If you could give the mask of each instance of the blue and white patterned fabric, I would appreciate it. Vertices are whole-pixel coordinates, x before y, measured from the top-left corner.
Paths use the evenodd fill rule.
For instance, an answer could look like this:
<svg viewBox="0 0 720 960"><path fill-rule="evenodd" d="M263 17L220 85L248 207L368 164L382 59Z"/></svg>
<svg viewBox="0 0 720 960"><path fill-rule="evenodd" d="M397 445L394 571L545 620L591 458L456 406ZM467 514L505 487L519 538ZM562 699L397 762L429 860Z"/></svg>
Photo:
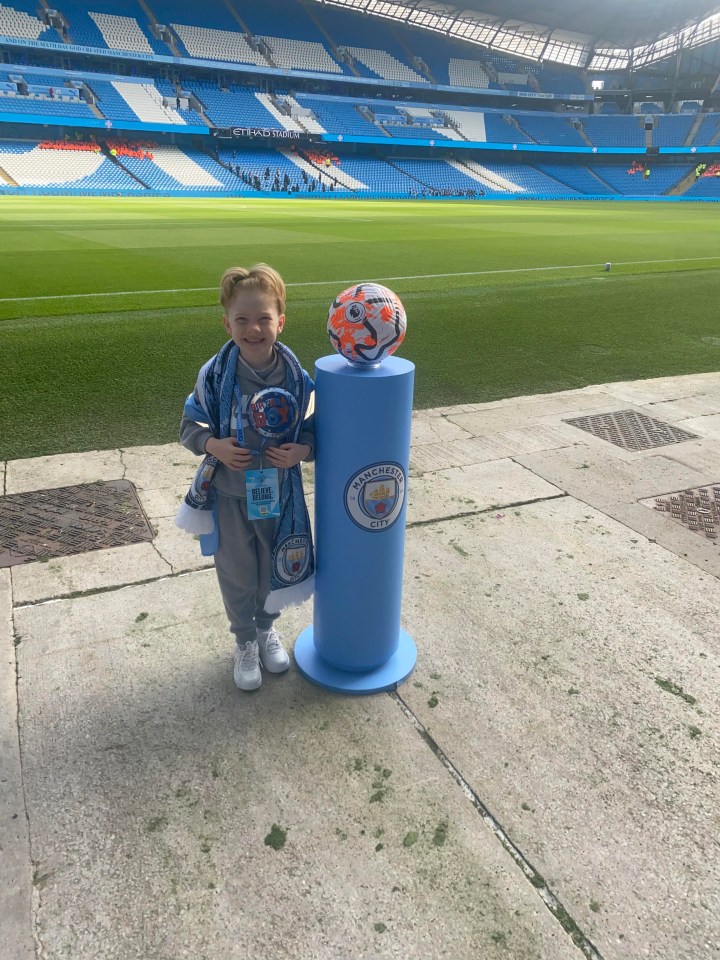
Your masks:
<svg viewBox="0 0 720 960"><path fill-rule="evenodd" d="M301 603L312 595L314 584L314 555L310 523L304 496L300 464L284 470L280 495L281 514L276 523L270 580L271 591L264 606L267 612L278 612L283 608ZM185 402L184 415L198 422L207 423L214 436L220 439L230 436L239 347L229 340L200 370L195 389L199 406L192 393ZM208 453L202 462L176 517L176 524L188 533L199 535L202 554L206 556L214 555L218 545L218 527L213 482L219 461ZM285 387L297 399L301 414L288 442L296 443L303 426L314 384L292 351L281 342L274 345L286 363L287 377Z"/></svg>

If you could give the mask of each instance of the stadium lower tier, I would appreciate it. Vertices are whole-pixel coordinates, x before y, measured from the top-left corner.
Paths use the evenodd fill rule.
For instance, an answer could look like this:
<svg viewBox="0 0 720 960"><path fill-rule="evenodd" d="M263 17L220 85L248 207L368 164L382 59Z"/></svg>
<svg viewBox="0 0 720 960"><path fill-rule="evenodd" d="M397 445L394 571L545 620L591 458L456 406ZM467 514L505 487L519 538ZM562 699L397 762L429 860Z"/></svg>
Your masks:
<svg viewBox="0 0 720 960"><path fill-rule="evenodd" d="M573 198L584 197L657 197L720 198L720 177L714 172L720 167L709 165L708 175L696 176L693 164L637 163L628 168L627 163L511 163L494 159L481 162L464 154L456 158L441 159L340 155L289 147L277 150L222 147L211 153L196 148L153 144L147 141L135 145L109 139L95 143L0 141L0 192L19 190L80 192L97 191L136 195L149 192L171 194L305 195L370 196L410 198L420 197L499 198L510 196Z"/></svg>

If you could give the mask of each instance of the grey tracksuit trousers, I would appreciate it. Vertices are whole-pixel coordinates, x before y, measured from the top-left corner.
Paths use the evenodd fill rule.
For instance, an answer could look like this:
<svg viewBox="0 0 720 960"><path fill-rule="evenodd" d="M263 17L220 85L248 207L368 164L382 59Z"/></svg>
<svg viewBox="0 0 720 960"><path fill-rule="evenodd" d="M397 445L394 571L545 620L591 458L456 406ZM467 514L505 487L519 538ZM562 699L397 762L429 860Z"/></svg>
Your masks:
<svg viewBox="0 0 720 960"><path fill-rule="evenodd" d="M214 560L216 572L231 631L235 636L237 643L242 645L256 638L256 627L267 630L279 614L267 614L263 608L270 589L269 581L273 540L276 521L272 519L253 521L248 519L246 499L217 493L219 544Z"/></svg>

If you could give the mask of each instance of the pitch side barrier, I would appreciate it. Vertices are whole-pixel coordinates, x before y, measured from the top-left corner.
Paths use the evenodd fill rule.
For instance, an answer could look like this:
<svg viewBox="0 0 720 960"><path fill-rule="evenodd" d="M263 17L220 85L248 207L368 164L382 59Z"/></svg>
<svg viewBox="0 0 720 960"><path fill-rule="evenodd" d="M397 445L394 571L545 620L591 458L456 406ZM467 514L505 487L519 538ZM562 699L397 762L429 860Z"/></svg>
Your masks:
<svg viewBox="0 0 720 960"><path fill-rule="evenodd" d="M720 197L650 196L612 195L582 195L574 196L534 193L512 193L470 197L464 196L409 196L405 194L391 194L366 191L342 194L333 192L321 193L242 193L222 191L171 191L149 190L124 192L115 190L29 187L15 187L0 184L0 196L112 197L121 198L161 198L232 199L243 201L260 199L270 201L284 200L341 201L375 200L417 202L484 202L537 201L568 202L578 201L680 202L720 202Z"/></svg>

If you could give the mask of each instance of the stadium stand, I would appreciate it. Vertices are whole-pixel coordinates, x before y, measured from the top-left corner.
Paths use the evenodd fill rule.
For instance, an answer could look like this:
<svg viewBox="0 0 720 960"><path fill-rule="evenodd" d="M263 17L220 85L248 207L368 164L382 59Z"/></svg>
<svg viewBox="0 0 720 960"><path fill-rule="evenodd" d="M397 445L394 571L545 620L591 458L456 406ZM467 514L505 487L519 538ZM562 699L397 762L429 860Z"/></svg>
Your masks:
<svg viewBox="0 0 720 960"><path fill-rule="evenodd" d="M0 113L6 113L18 115L33 115L37 117L49 117L56 118L58 123L69 119L86 119L95 117L85 101L75 98L60 98L46 94L39 94L35 93L28 95L13 94L9 91L0 90Z"/></svg>
<svg viewBox="0 0 720 960"><path fill-rule="evenodd" d="M428 83L427 79L401 62L385 50L352 46L345 47L355 61L361 63L366 69L379 78L406 82L423 83Z"/></svg>
<svg viewBox="0 0 720 960"><path fill-rule="evenodd" d="M434 84L449 85L448 63L452 49L447 46L443 38L437 35L428 35L424 30L403 30L399 35L402 39L406 53L404 58L409 66L424 76L428 76L425 70L429 71L429 77Z"/></svg>
<svg viewBox="0 0 720 960"><path fill-rule="evenodd" d="M164 106L163 97L152 82L137 82L113 81L112 85L118 93L126 102L140 121L150 123L185 125L185 121L174 108Z"/></svg>
<svg viewBox="0 0 720 960"><path fill-rule="evenodd" d="M431 139L435 141L448 139L444 134L440 128L429 130L425 127L418 127L406 124L404 125L384 125L384 129L394 138L405 138L426 140Z"/></svg>
<svg viewBox="0 0 720 960"><path fill-rule="evenodd" d="M74 189L95 189L128 192L136 192L144 188L102 153L88 151L62 151L54 149L45 149L36 144L28 144L20 142L0 142L0 165L20 186L57 187L70 187Z"/></svg>
<svg viewBox="0 0 720 960"><path fill-rule="evenodd" d="M289 69L342 74L343 70L330 55L321 43L309 41L283 38L272 36L263 36L259 38L266 43L270 53L270 57L274 65L282 69Z"/></svg>
<svg viewBox="0 0 720 960"><path fill-rule="evenodd" d="M579 191L557 180L532 166L521 164L508 164L491 161L483 164L484 168L492 174L499 175L507 181L519 188L524 192L533 193L549 196L579 196Z"/></svg>
<svg viewBox="0 0 720 960"><path fill-rule="evenodd" d="M0 4L0 35L28 40L40 40L46 42L61 43L62 38L55 28L51 27L37 16L38 4L32 0L13 0L12 4Z"/></svg>
<svg viewBox="0 0 720 960"><path fill-rule="evenodd" d="M720 137L720 112L706 115L701 122L694 139L693 145L700 146L709 145L714 139L717 143L717 138Z"/></svg>
<svg viewBox="0 0 720 960"><path fill-rule="evenodd" d="M152 158L144 158L123 156L119 158L123 167L153 190L176 192L196 191L202 193L232 190L236 190L241 184L236 175L232 173L215 160L199 151L165 146L153 146L152 151Z"/></svg>
<svg viewBox="0 0 720 960"><path fill-rule="evenodd" d="M450 58L448 65L449 81L450 85L468 88L488 89L490 82L489 78L479 61L466 59Z"/></svg>
<svg viewBox="0 0 720 960"><path fill-rule="evenodd" d="M682 145L685 141L695 120L695 116L691 114L679 114L675 115L658 116L655 122L653 132L653 146L665 146Z"/></svg>
<svg viewBox="0 0 720 960"><path fill-rule="evenodd" d="M594 146L612 146L643 147L645 143L644 129L641 119L635 116L618 116L614 117L594 116L589 116L582 119L582 126L586 135Z"/></svg>
<svg viewBox="0 0 720 960"><path fill-rule="evenodd" d="M608 184L598 179L588 167L577 164L571 164L535 163L534 165L537 169L581 194L603 196L617 195L619 191L615 190Z"/></svg>
<svg viewBox="0 0 720 960"><path fill-rule="evenodd" d="M694 198L715 198L720 199L720 164L715 164L708 167L704 175L698 178L685 195Z"/></svg>
<svg viewBox="0 0 720 960"><path fill-rule="evenodd" d="M558 70L543 64L540 70L535 74L542 92L562 94L584 94L586 90L584 81L578 74L565 70Z"/></svg>
<svg viewBox="0 0 720 960"><path fill-rule="evenodd" d="M317 119L328 132L349 134L351 135L376 137L383 134L382 129L362 115L352 101L336 98L314 97L310 95L298 93L295 98L301 105L313 111Z"/></svg>
<svg viewBox="0 0 720 960"><path fill-rule="evenodd" d="M567 118L528 114L515 114L514 118L522 131L529 135L535 142L542 144L553 144L563 146L587 146L586 142L578 131Z"/></svg>
<svg viewBox="0 0 720 960"><path fill-rule="evenodd" d="M183 87L193 93L204 108L206 114L215 125L220 127L241 126L255 126L270 129L284 129L283 124L268 109L252 88L235 86L222 90L215 84L208 81L188 80L184 82Z"/></svg>
<svg viewBox="0 0 720 960"><path fill-rule="evenodd" d="M239 32L191 25L173 24L173 28L190 57L234 63L254 64L263 67L269 67L269 61L259 50L252 47L245 36Z"/></svg>
<svg viewBox="0 0 720 960"><path fill-rule="evenodd" d="M27 164L31 187L179 193L374 193L405 196L506 196L510 193L550 196L718 197L718 177L708 173L689 186L694 165L657 160L645 177L646 149L720 145L720 113L701 113L707 97L673 103L662 67L638 77L634 89L648 92L612 103L608 98L585 114L589 100L550 112L554 102L509 97L507 92L585 94L585 80L578 70L514 56L330 4L279 0L209 0L201 6L194 0L65 0L49 5L43 0L8 0L0 5L0 31L25 40L76 43L114 53L103 72L97 58L14 47L12 57L19 64L0 67L0 111L14 139L20 122L28 128L28 140L0 141L12 167ZM64 136L86 138L82 126L102 127L104 123L122 135L123 128L159 141L151 153L57 149ZM220 139L192 137L211 123L220 128L237 126L267 130L302 135L296 150L257 149L259 140L209 156ZM328 144L313 143L305 136L374 139L375 156L346 155L348 144L336 143L340 157L327 155ZM216 63L217 68L152 62L152 58L176 53ZM626 158L587 158L589 147L624 149ZM325 74L321 81L278 74L275 69ZM478 94L432 90L431 83L476 90ZM421 145L400 140L432 142L436 149L430 160ZM563 148L564 152L534 151L534 146ZM499 148L476 151L469 141ZM422 92L402 89L407 85L422 85ZM374 81L358 88L357 77ZM619 73L614 77L622 87L627 79ZM83 69L59 70L77 62Z"/></svg>
<svg viewBox="0 0 720 960"><path fill-rule="evenodd" d="M653 165L650 169L650 175L647 179L641 171L630 174L628 170L632 168L625 165L592 163L589 168L620 193L626 196L660 196L664 194L689 173L692 168L690 165Z"/></svg>
<svg viewBox="0 0 720 960"><path fill-rule="evenodd" d="M115 88L112 81L103 79L89 77L85 84L88 89L96 98L96 106L103 116L112 121L126 121L137 122L139 118L130 107L128 103Z"/></svg>
<svg viewBox="0 0 720 960"><path fill-rule="evenodd" d="M238 31L242 26L233 14L230 7L221 0L203 0L202 5L194 0L152 0L151 6L153 12L160 22L166 25L171 25L174 30L177 24L191 25L211 28L234 32Z"/></svg>
<svg viewBox="0 0 720 960"><path fill-rule="evenodd" d="M424 159L415 160L404 158L392 162L398 169L415 179L423 186L429 187L435 194L453 196L466 196L471 193L477 193L480 188L478 182L459 167L455 167L444 161L436 161Z"/></svg>
<svg viewBox="0 0 720 960"><path fill-rule="evenodd" d="M173 53L164 43L153 36L148 25L148 18L141 6L133 0L124 4L119 0L92 0L89 4L74 0L62 0L56 6L63 14L68 24L68 39L76 44L100 48L133 51L140 53L167 56Z"/></svg>

